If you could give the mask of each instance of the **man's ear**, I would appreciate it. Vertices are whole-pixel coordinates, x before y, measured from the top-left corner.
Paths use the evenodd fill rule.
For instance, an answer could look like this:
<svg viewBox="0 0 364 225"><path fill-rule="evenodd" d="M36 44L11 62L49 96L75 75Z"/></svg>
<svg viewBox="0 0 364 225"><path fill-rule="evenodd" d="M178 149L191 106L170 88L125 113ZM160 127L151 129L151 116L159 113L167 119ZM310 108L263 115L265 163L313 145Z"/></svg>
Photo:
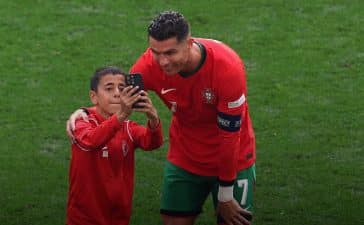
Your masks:
<svg viewBox="0 0 364 225"><path fill-rule="evenodd" d="M91 90L90 90L89 94L91 102L95 105L97 105L98 101L97 93L95 91Z"/></svg>

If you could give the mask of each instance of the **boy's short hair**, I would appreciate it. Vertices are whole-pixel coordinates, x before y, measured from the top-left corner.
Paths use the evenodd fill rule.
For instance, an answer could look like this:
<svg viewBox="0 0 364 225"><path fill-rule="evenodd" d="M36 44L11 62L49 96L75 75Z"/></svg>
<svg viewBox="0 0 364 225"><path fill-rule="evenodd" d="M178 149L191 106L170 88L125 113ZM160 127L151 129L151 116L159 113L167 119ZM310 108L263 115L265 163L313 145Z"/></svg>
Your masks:
<svg viewBox="0 0 364 225"><path fill-rule="evenodd" d="M108 75L106 74L119 75L126 75L126 73L124 71L117 67L111 66L105 66L107 67L103 67L96 69L95 73L93 75L90 80L90 89L96 92L97 92L97 89L99 82L103 76Z"/></svg>
<svg viewBox="0 0 364 225"><path fill-rule="evenodd" d="M171 38L176 37L178 42L185 39L189 33L189 26L188 22L183 15L178 12L172 11L166 11L162 12L152 20L148 28L148 35L154 39L161 41Z"/></svg>

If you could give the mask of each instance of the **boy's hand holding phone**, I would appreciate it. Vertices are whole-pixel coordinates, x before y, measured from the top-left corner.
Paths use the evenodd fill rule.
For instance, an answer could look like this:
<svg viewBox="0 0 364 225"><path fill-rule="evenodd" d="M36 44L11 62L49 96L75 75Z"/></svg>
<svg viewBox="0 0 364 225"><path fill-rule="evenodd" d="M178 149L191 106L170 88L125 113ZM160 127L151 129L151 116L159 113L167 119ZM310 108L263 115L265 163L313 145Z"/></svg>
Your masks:
<svg viewBox="0 0 364 225"><path fill-rule="evenodd" d="M129 74L125 76L125 80L126 86L138 87L134 94L144 93L146 92L140 92L144 90L144 85L141 74L135 73L133 74ZM138 103L140 103L144 102L141 100L139 100L133 104L133 108L139 108L143 107Z"/></svg>
<svg viewBox="0 0 364 225"><path fill-rule="evenodd" d="M139 95L139 100L136 101L133 105L134 112L135 111L137 111L146 113L151 125L151 127L156 127L159 123L159 119L157 111L148 95L148 93L144 91L144 85L141 74L135 73L134 74L130 74L126 75L126 80L125 78L126 84L127 86L138 87L134 93L134 95Z"/></svg>

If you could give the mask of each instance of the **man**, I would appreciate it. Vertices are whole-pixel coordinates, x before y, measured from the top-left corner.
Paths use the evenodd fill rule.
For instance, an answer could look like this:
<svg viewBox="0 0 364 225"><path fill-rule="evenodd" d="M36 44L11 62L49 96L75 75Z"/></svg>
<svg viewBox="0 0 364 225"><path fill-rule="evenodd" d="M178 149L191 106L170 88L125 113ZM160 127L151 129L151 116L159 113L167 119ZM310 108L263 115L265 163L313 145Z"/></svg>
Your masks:
<svg viewBox="0 0 364 225"><path fill-rule="evenodd" d="M165 225L193 225L209 193L211 192L218 217L216 223L231 225L250 224L251 211L253 207L253 189L255 182L255 137L248 111L246 80L246 76L243 63L239 57L231 48L216 40L197 38L191 37L187 20L178 12L169 11L161 13L153 19L148 28L149 47L131 68L131 73L141 73L147 90L153 90L173 112L169 133L170 137L170 144L164 173L160 214ZM71 118L77 116L76 112Z"/></svg>

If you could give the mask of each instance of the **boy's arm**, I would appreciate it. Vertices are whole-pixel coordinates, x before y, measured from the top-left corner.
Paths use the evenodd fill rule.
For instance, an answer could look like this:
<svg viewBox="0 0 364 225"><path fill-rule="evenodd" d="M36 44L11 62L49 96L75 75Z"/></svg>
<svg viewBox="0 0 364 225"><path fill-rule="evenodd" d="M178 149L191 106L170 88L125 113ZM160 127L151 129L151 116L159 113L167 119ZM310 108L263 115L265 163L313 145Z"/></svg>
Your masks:
<svg viewBox="0 0 364 225"><path fill-rule="evenodd" d="M142 100L139 104L140 108L133 109L136 111L145 113L146 117L148 118L148 122L146 127L140 126L135 123L131 123L131 125L134 125L134 134L135 138L133 138L137 148L139 147L145 150L151 150L157 148L161 146L163 142L163 136L161 126L161 122L156 109L153 104L150 98L148 93L144 91L141 96L141 100Z"/></svg>
<svg viewBox="0 0 364 225"><path fill-rule="evenodd" d="M76 121L76 126L74 132L73 131L74 141L80 146L89 150L94 150L98 149L106 144L115 134L122 126L122 123L119 122L116 115L111 116L111 117L100 124L99 125L95 119L89 117L89 121L85 121L81 119Z"/></svg>
<svg viewBox="0 0 364 225"><path fill-rule="evenodd" d="M152 121L148 120L148 122L147 127L142 126L135 123L134 122L130 123L130 128L132 131L133 139L136 146L137 147L139 147L144 150L151 150L155 149L159 147L163 144L163 136L161 123L159 119L157 120L159 121Z"/></svg>

